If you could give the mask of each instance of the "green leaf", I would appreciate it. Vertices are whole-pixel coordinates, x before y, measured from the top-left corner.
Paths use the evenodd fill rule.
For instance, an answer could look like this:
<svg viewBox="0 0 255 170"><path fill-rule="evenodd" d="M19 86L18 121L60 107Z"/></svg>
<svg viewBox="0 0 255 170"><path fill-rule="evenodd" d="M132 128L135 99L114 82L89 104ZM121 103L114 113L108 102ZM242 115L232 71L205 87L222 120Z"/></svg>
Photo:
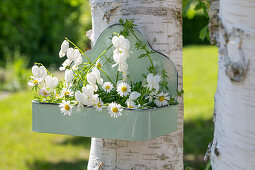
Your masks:
<svg viewBox="0 0 255 170"><path fill-rule="evenodd" d="M202 28L200 32L199 38L203 41L204 41L207 36L208 32L208 26L206 26Z"/></svg>

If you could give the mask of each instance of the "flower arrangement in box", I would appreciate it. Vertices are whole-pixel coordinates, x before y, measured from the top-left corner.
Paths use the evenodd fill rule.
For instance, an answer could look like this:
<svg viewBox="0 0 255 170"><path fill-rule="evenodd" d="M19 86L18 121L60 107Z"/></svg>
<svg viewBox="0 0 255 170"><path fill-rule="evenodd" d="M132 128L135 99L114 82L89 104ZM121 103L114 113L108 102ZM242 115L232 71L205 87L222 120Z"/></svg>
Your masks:
<svg viewBox="0 0 255 170"><path fill-rule="evenodd" d="M59 54L60 58L67 57L59 69L65 73L64 80L60 81L53 75L40 63L36 63L32 68L32 75L28 84L34 90L38 92L34 97L33 101L39 103L58 104L59 110L62 116L67 115L71 117L74 115L73 110L78 113L83 107L92 109L96 112L108 112L108 116L112 119L108 121L116 121L125 114L125 110L149 110L169 106L173 106L178 104L177 97L181 95L183 91L177 91L177 72L175 66L169 59L150 48L149 44L145 41L140 32L135 29L134 20L120 20L120 25L115 25L106 29L98 39L93 49L89 51L84 52L71 41L67 38L62 42ZM156 60L157 56L164 57L163 59Z"/></svg>

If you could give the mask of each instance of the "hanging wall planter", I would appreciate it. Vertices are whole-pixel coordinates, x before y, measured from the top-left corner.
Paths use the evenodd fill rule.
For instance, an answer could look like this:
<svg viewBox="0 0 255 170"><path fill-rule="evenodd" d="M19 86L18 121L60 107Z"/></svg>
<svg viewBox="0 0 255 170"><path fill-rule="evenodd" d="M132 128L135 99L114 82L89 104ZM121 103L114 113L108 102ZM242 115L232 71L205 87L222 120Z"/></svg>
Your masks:
<svg viewBox="0 0 255 170"><path fill-rule="evenodd" d="M177 122L178 104L176 103L177 89L177 71L175 66L171 60L164 55L153 50L149 45L141 33L137 29L132 28L126 37L130 43L129 52L130 56L126 61L128 65L128 72L127 83L130 79L134 82L142 81L143 85L146 84L146 77L152 70L151 63L158 72L163 71L165 76L161 76L161 80L165 83L165 88L160 87L159 91L166 93L171 97L166 105L162 107L153 107L149 104L144 107L140 106L139 102L148 101L149 96L146 91L134 104L139 105L135 108L128 108L122 107L121 115L116 118L109 113L109 106L105 105L99 107L103 110L99 112L92 106L85 106L81 108L77 106L77 102L73 102L71 116L64 116L57 103L61 103L61 99L49 99L50 95L54 96L57 90L50 92L51 88L47 86L49 89L45 91L49 94L44 97L35 97L35 101L32 102L33 121L32 130L38 132L82 136L104 138L135 141L136 140L147 140L177 131ZM123 33L125 29L125 25L114 25L105 29L99 37L92 50L85 52L82 59L83 63L88 62L85 56L89 56L91 61L95 61L100 56L100 62L105 63L112 58L115 47L111 46L112 42L113 33ZM118 73L118 66L112 68L112 64L103 64L102 69L107 75L102 74L101 77L105 80L110 79L114 83L116 79L116 73ZM84 84L88 82L80 82L74 78L73 84ZM122 96L123 100L127 100L128 96ZM97 87L102 89L97 80ZM146 49L149 53L150 59L146 54ZM104 99L104 95L98 96ZM58 83L58 89L61 83ZM130 85L132 89L134 85ZM77 97L76 94L72 96ZM62 98L59 94L58 97ZM51 79L53 83L55 82Z"/></svg>

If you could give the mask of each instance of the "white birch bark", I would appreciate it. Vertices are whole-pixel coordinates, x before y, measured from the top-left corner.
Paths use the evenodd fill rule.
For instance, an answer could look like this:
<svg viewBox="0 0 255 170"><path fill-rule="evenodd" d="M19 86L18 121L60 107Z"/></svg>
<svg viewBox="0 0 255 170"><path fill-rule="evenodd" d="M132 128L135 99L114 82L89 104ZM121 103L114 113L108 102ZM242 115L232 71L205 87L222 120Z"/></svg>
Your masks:
<svg viewBox="0 0 255 170"><path fill-rule="evenodd" d="M219 49L219 59L218 64L219 68L218 77L218 83L215 98L215 106L214 121L215 125L214 138L212 145L209 151L212 167L215 170L251 170L255 169L255 21L255 1L249 0L220 0L219 7L218 29L217 38ZM216 0L213 5L217 4Z"/></svg>
<svg viewBox="0 0 255 170"><path fill-rule="evenodd" d="M141 31L155 50L157 50L171 58L177 67L179 76L179 89L182 89L182 16L181 11L182 9L181 0L100 0L90 0L92 19L92 32L90 36L93 44L95 42L100 34L107 26L118 23L119 18L128 19L134 18L137 25L137 29ZM88 168L89 170L100 169L131 169L135 170L152 169L171 169L178 170L183 169L183 100L180 99L178 118L178 128L177 132L148 141L126 141L92 138L90 155L89 159Z"/></svg>

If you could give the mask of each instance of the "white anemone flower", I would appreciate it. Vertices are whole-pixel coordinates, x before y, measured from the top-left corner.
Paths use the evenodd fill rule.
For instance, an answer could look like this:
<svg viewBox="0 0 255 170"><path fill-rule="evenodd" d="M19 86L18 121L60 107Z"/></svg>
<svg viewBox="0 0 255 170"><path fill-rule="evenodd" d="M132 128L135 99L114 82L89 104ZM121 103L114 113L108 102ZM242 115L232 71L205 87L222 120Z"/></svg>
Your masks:
<svg viewBox="0 0 255 170"><path fill-rule="evenodd" d="M117 91L118 93L121 97L126 96L131 92L131 88L129 84L126 82L122 82L118 84L117 87Z"/></svg>
<svg viewBox="0 0 255 170"><path fill-rule="evenodd" d="M74 106L71 106L70 101L65 101L64 99L60 105L59 105L61 113L65 114L63 115L67 115L71 116L72 111L72 107Z"/></svg>
<svg viewBox="0 0 255 170"><path fill-rule="evenodd" d="M73 71L68 69L66 70L65 71L65 80L67 84L71 84L72 81L74 77L73 72Z"/></svg>
<svg viewBox="0 0 255 170"><path fill-rule="evenodd" d="M96 109L98 112L102 112L102 109L103 103L101 99L99 99L95 105Z"/></svg>
<svg viewBox="0 0 255 170"><path fill-rule="evenodd" d="M110 82L105 82L102 87L105 92L110 93L110 92L113 88L113 84Z"/></svg>
<svg viewBox="0 0 255 170"><path fill-rule="evenodd" d="M66 52L69 47L69 42L66 40L64 40L61 45L61 49L59 53L59 57L61 58L64 57Z"/></svg>
<svg viewBox="0 0 255 170"><path fill-rule="evenodd" d="M74 94L73 90L72 92L70 88L63 88L61 92L63 97L70 97L74 95Z"/></svg>
<svg viewBox="0 0 255 170"><path fill-rule="evenodd" d="M165 93L161 92L161 93L157 95L155 100L154 101L155 104L159 107L168 105L168 102L166 101L170 100L170 96L169 98L168 93Z"/></svg>
<svg viewBox="0 0 255 170"><path fill-rule="evenodd" d="M45 67L43 66L38 67L37 65L36 65L32 67L32 74L33 74L35 78L33 79L36 79L40 82L44 80L45 79L47 75L47 71Z"/></svg>
<svg viewBox="0 0 255 170"><path fill-rule="evenodd" d="M113 102L108 105L108 109L109 113L111 116L112 117L116 118L122 115L121 111L123 110L121 107L121 105L114 102Z"/></svg>
<svg viewBox="0 0 255 170"><path fill-rule="evenodd" d="M39 91L39 95L47 97L47 95L48 97L50 93L49 93L45 87L41 88Z"/></svg>
<svg viewBox="0 0 255 170"><path fill-rule="evenodd" d="M62 64L62 65L59 69L60 71L64 71L68 65L69 66L70 66L72 61L70 59L66 59Z"/></svg>
<svg viewBox="0 0 255 170"><path fill-rule="evenodd" d="M58 82L58 79L55 77L53 77L49 75L45 78L45 82L47 86L48 87L52 90L53 89L57 86Z"/></svg>
<svg viewBox="0 0 255 170"><path fill-rule="evenodd" d="M161 79L162 78L158 75L153 76L153 74L148 74L147 76L147 80L148 84L145 86L150 90L155 89L157 92L159 89L159 83Z"/></svg>

